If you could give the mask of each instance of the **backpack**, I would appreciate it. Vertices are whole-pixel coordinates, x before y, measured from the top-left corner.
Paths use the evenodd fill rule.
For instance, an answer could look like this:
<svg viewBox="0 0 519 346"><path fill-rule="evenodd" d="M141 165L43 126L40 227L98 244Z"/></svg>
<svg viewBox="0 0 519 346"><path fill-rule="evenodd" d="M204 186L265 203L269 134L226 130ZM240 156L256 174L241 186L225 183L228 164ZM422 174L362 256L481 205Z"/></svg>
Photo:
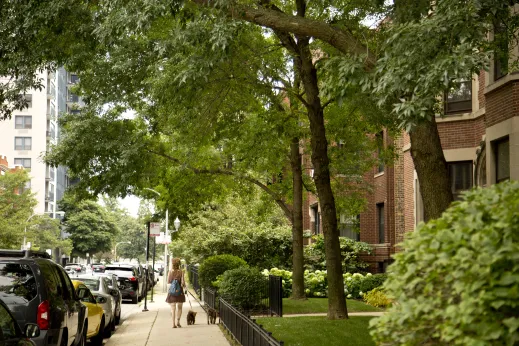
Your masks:
<svg viewBox="0 0 519 346"><path fill-rule="evenodd" d="M170 286L168 293L173 296L178 296L182 295L182 291L181 286L178 280L177 279L173 279Z"/></svg>

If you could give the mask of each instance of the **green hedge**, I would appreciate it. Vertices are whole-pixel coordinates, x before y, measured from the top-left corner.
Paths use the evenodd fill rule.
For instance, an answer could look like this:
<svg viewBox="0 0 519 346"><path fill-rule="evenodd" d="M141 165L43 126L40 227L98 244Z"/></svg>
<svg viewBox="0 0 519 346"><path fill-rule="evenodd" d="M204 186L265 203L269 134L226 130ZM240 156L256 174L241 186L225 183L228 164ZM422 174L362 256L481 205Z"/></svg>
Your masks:
<svg viewBox="0 0 519 346"><path fill-rule="evenodd" d="M200 264L199 269L199 281L202 288L207 287L215 288L217 287L212 283L216 281L218 276L221 275L228 270L238 268L244 266L248 266L246 262L242 259L236 256L224 254L225 255L218 255L209 257Z"/></svg>
<svg viewBox="0 0 519 346"><path fill-rule="evenodd" d="M476 189L465 194L462 201L454 203L440 218L421 225L415 232L410 233L403 244L404 250L395 255L395 262L391 265L388 279L384 285L384 292L396 302L386 314L372 322L372 334L377 344L384 345L519 345L519 182L507 182L483 189Z"/></svg>
<svg viewBox="0 0 519 346"><path fill-rule="evenodd" d="M227 271L217 279L219 296L225 299L234 306L242 310L253 310L259 307L261 308L261 300L268 297L268 280L262 275L258 269L247 267L239 267L241 268L232 269Z"/></svg>

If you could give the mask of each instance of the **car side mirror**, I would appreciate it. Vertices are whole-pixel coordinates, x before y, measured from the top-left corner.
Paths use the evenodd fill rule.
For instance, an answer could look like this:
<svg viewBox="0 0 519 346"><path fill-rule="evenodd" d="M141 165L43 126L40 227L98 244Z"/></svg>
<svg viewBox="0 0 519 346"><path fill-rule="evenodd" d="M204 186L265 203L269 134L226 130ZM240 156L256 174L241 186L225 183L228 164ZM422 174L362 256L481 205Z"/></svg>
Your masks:
<svg viewBox="0 0 519 346"><path fill-rule="evenodd" d="M28 338L34 338L40 336L40 330L38 325L37 324L29 323L25 325L24 331L24 335Z"/></svg>
<svg viewBox="0 0 519 346"><path fill-rule="evenodd" d="M107 302L106 298L99 296L97 297L96 298L96 302L99 304L105 304Z"/></svg>

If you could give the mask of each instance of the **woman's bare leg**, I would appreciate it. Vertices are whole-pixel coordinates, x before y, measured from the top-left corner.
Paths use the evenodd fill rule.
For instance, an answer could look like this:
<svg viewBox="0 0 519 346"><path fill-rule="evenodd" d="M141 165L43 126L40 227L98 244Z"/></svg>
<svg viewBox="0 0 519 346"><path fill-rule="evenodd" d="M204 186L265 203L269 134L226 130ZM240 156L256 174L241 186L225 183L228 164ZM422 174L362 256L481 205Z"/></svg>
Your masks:
<svg viewBox="0 0 519 346"><path fill-rule="evenodd" d="M172 314L173 328L176 328L175 320L176 304L178 303L170 303L170 306Z"/></svg>
<svg viewBox="0 0 519 346"><path fill-rule="evenodd" d="M181 302L177 303L176 302L177 308L177 326L180 327L181 327L180 323L180 319L182 314L182 311L183 303Z"/></svg>

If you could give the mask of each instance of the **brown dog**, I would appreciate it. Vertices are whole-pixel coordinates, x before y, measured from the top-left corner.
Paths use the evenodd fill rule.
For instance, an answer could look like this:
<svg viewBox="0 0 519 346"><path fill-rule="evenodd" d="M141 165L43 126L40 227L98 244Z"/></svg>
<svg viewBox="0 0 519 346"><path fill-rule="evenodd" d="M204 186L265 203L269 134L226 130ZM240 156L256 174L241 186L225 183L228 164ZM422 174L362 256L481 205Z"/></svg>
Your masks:
<svg viewBox="0 0 519 346"><path fill-rule="evenodd" d="M208 308L207 315L207 323L210 324L215 324L216 322L216 318L217 318L219 314L218 311L212 308Z"/></svg>
<svg viewBox="0 0 519 346"><path fill-rule="evenodd" d="M187 325L194 325L195 323L195 319L197 312L195 312L191 310L189 310L187 316Z"/></svg>

